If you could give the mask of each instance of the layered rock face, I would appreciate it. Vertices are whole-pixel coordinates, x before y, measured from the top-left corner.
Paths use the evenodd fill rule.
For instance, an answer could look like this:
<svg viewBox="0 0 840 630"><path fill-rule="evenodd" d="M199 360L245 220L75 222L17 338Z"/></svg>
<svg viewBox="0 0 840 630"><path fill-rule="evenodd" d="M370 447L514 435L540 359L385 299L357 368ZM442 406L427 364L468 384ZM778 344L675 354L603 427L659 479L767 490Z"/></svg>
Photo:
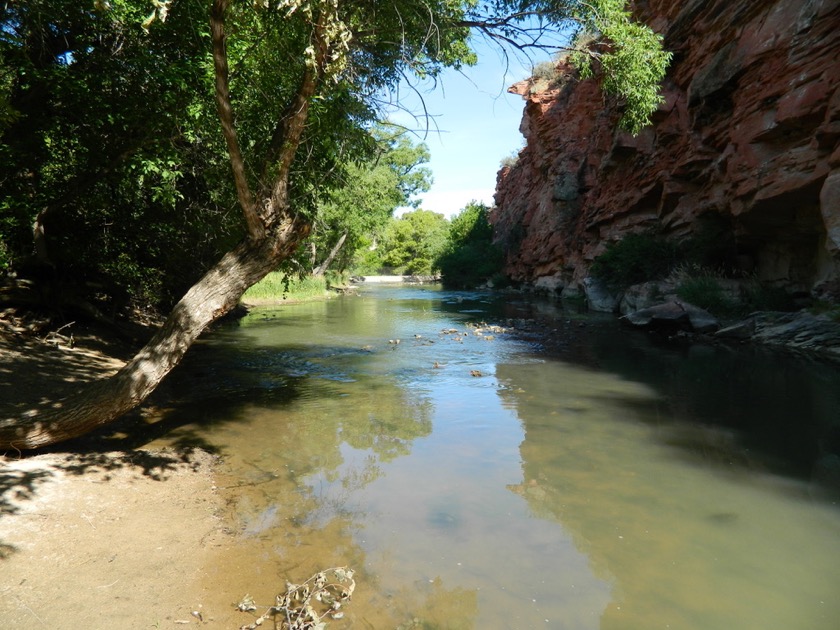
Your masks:
<svg viewBox="0 0 840 630"><path fill-rule="evenodd" d="M732 242L742 269L765 281L835 299L840 298L840 0L652 0L635 3L638 17L664 35L666 48L675 54L663 91L665 102L655 114L653 124L636 137L616 131L617 112L606 102L595 81L579 81L570 67L560 66L561 76L553 88L539 93L529 81L511 87L527 101L521 128L527 142L515 165L499 172L493 221L497 240L508 249L506 272L514 280L542 288L570 293L582 290L592 260L610 243L629 233L656 228L675 240L701 234Z"/></svg>

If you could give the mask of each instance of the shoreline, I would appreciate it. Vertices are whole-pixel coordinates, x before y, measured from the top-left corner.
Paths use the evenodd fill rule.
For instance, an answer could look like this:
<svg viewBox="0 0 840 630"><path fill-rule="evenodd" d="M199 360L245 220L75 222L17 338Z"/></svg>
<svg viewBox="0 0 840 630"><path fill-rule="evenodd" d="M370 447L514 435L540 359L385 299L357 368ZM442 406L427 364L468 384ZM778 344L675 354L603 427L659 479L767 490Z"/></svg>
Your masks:
<svg viewBox="0 0 840 630"><path fill-rule="evenodd" d="M199 449L171 450L80 448L78 441L65 451L60 444L47 450L0 454L0 626L19 628L47 627L70 630L83 627L91 630L173 628L199 621L191 612L223 606L201 585L215 547L226 544L221 517L223 500L217 492L215 479L221 458ZM117 371L134 351L129 344L97 328L74 327L72 348L67 337L47 339L9 326L7 320L0 324L0 417L22 414L30 405L56 401L92 381Z"/></svg>

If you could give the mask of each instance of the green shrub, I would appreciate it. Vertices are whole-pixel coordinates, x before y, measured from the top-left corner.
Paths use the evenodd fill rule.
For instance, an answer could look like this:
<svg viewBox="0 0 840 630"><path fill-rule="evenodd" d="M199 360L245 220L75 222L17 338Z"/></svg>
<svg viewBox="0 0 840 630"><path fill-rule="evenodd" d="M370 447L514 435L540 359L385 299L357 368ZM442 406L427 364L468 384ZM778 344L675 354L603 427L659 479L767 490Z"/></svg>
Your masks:
<svg viewBox="0 0 840 630"><path fill-rule="evenodd" d="M733 315L742 310L739 304L728 297L717 279L710 275L701 275L684 279L676 290L678 297L693 305L706 310L715 315Z"/></svg>
<svg viewBox="0 0 840 630"><path fill-rule="evenodd" d="M780 287L769 286L758 282L754 282L747 287L744 298L748 311L791 311L796 309L793 297L786 291Z"/></svg>
<svg viewBox="0 0 840 630"><path fill-rule="evenodd" d="M815 300L808 309L813 315L825 315L833 321L840 322L840 305L835 303L823 300Z"/></svg>
<svg viewBox="0 0 840 630"><path fill-rule="evenodd" d="M495 280L500 274L503 258L501 250L497 247L489 243L468 243L450 250L439 258L438 262L442 275L444 284L449 287L462 288L476 287L491 278Z"/></svg>
<svg viewBox="0 0 840 630"><path fill-rule="evenodd" d="M503 254L501 249L492 243L493 229L488 220L489 210L484 204L472 202L453 218L450 227L446 248L436 261L436 265L441 271L444 285L461 288L478 286L489 279L500 274L503 263Z"/></svg>
<svg viewBox="0 0 840 630"><path fill-rule="evenodd" d="M511 168L515 167L518 162L519 158L519 151L515 151L508 155L504 157L500 162L500 168Z"/></svg>
<svg viewBox="0 0 840 630"><path fill-rule="evenodd" d="M349 284L351 275L349 271L328 270L325 274L326 284L326 288L332 287L345 286Z"/></svg>
<svg viewBox="0 0 840 630"><path fill-rule="evenodd" d="M652 232L629 234L621 240L608 245L606 251L595 259L590 269L592 276L604 283L611 291L620 292L634 284L666 277L682 259L679 246Z"/></svg>
<svg viewBox="0 0 840 630"><path fill-rule="evenodd" d="M557 66L557 62L553 60L539 62L532 68L531 78L536 81L552 81L558 77Z"/></svg>
<svg viewBox="0 0 840 630"><path fill-rule="evenodd" d="M501 272L497 272L491 276L490 281L494 289L502 289L507 288L512 286L512 281L508 276Z"/></svg>
<svg viewBox="0 0 840 630"><path fill-rule="evenodd" d="M383 265L380 249L370 249L370 247L365 247L360 249L355 253L350 269L352 275L380 275Z"/></svg>
<svg viewBox="0 0 840 630"><path fill-rule="evenodd" d="M686 261L701 267L719 270L722 274L731 275L737 271L737 248L732 228L726 220L716 215L711 215L700 218L691 236L686 240L682 242L680 247Z"/></svg>
<svg viewBox="0 0 840 630"><path fill-rule="evenodd" d="M11 255L4 241L0 238L0 273L7 271L11 266Z"/></svg>

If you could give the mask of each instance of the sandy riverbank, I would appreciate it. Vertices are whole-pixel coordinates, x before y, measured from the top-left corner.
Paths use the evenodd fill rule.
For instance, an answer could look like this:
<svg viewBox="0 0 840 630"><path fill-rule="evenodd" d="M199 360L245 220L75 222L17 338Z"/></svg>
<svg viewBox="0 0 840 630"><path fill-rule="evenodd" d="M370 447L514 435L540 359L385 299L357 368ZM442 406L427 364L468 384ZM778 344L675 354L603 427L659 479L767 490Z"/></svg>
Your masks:
<svg viewBox="0 0 840 630"><path fill-rule="evenodd" d="M42 454L0 453L0 628L102 629L181 628L187 624L214 628L212 609L231 603L204 602L202 579L212 553L225 541L219 516L221 509L214 478L217 457L199 450L187 452L133 450L122 452L57 452ZM45 399L56 399L84 382L117 370L132 349L91 333L75 331L73 348L63 342L48 344L42 336L23 335L6 322L0 328L0 410L4 417ZM200 611L203 621L191 614Z"/></svg>

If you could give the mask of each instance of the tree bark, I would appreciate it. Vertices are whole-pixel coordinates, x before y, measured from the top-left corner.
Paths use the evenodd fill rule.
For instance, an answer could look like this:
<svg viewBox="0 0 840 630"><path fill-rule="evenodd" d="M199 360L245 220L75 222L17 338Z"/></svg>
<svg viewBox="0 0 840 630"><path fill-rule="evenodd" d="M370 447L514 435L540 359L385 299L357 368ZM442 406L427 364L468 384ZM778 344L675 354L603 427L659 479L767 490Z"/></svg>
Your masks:
<svg viewBox="0 0 840 630"><path fill-rule="evenodd" d="M233 111L230 98L229 69L226 51L225 17L230 0L215 0L211 9L211 38L213 45L213 53L215 84L215 97L218 114L230 159L237 196L243 214L250 238L257 239L264 237L264 227L256 211L254 199L247 181L245 165L234 124Z"/></svg>
<svg viewBox="0 0 840 630"><path fill-rule="evenodd" d="M310 104L328 59L323 19L316 20L312 32L312 44L316 54L314 63L305 71L299 88L281 117L284 141L275 162L275 179L260 190L259 204L255 203L245 177L244 162L235 133L228 81L224 24L228 0L215 0L211 14L217 108L231 161L234 181L247 228L247 235L193 286L176 305L161 328L142 350L115 375L92 384L78 395L54 405L30 410L21 417L0 419L0 449L33 449L80 436L119 417L144 401L164 378L181 360L191 345L208 326L233 308L246 290L292 254L311 229L310 223L297 217L290 207L288 179L296 151L302 140Z"/></svg>

